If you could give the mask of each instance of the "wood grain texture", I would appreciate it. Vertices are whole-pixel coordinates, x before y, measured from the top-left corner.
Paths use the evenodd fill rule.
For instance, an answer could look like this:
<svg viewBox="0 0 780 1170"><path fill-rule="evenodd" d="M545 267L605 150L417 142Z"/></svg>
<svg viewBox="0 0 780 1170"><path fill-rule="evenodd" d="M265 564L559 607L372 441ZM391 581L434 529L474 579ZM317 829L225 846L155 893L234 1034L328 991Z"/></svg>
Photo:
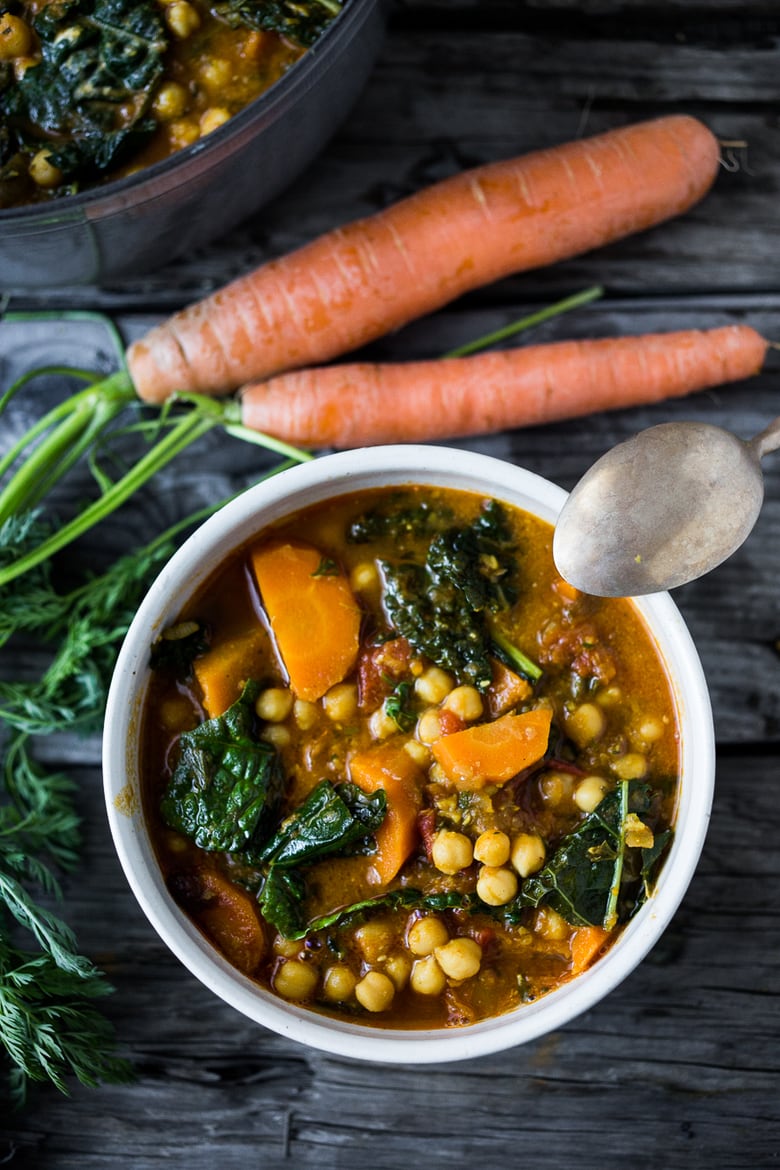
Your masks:
<svg viewBox="0 0 780 1170"><path fill-rule="evenodd" d="M674 921L649 957L607 1000L556 1033L523 1048L461 1064L429 1067L364 1065L306 1050L258 1028L212 998L165 950L135 906L111 849L100 803L98 769L77 769L88 826L88 850L83 873L66 890L72 923L89 950L106 969L117 989L107 1008L139 1074L135 1086L76 1091L68 1101L47 1090L36 1091L25 1115L8 1123L0 1151L16 1149L12 1165L69 1168L110 1166L121 1159L138 1170L173 1165L196 1169L287 1166L376 1167L396 1170L412 1161L442 1168L474 1161L492 1170L525 1161L554 1166L576 1162L590 1170L663 1167L769 1167L780 1139L777 1097L780 1014L774 958L780 945L776 849L766 847L780 831L776 793L766 779L776 767L776 755L721 755L710 834L697 874Z"/></svg>
<svg viewBox="0 0 780 1170"><path fill-rule="evenodd" d="M765 459L766 501L756 529L741 551L708 577L676 591L675 598L699 648L712 697L718 743L716 792L710 831L694 880L672 924L643 964L606 1000L550 1037L503 1054L447 1066L364 1066L315 1052L259 1028L214 998L168 953L136 905L113 851L102 802L99 738L62 737L39 744L40 757L73 773L86 826L84 864L67 880L64 913L85 951L107 971L117 991L104 1005L138 1074L133 1086L75 1090L68 1100L49 1088L36 1089L22 1114L0 1113L0 1165L43 1170L318 1168L400 1170L408 1166L580 1167L584 1170L768 1170L780 1162L780 914L780 801L780 455ZM535 331L534 341L745 322L780 341L778 71L780 12L771 0L400 0L391 6L386 47L367 88L341 131L287 194L221 242L143 279L117 288L49 291L10 299L12 309L81 308L111 312L128 342L166 311L345 220L364 214L458 168L673 109L698 114L724 139L737 142L711 195L683 220L547 271L503 282L371 346L365 356L392 359L429 357L516 319L531 307L597 282L607 285L604 300ZM719 423L748 438L778 413L778 354L758 378L683 401L467 441L457 445L507 458L570 488L602 451L647 425L675 417ZM220 499L258 476L268 459L250 447L214 434L81 545L81 556L101 565L200 504ZM53 346L70 360L110 369L116 357L102 327L0 323L0 387L22 363L37 364ZM60 388L54 383L38 387L3 419L3 443ZM40 657L3 652L0 675L38 671ZM85 484L76 477L61 494L63 509L75 507Z"/></svg>

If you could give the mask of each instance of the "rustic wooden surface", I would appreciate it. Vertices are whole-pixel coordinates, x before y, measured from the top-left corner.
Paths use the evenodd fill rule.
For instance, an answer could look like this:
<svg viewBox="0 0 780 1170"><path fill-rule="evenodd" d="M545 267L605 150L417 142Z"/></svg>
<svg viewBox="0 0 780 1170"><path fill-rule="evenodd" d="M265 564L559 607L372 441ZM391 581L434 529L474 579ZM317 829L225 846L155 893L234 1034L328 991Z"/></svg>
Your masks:
<svg viewBox="0 0 780 1170"><path fill-rule="evenodd" d="M84 950L106 969L117 990L105 1006L139 1075L131 1087L75 1090L68 1100L49 1088L36 1089L22 1114L0 1116L0 1164L56 1170L129 1166L136 1170L307 1166L395 1170L413 1164L442 1167L478 1164L486 1170L517 1166L739 1170L780 1164L780 872L778 868L780 704L780 458L766 459L767 497L757 528L745 546L714 574L675 593L699 648L712 693L719 747L716 793L710 832L694 882L670 928L643 965L611 997L559 1032L526 1047L466 1063L435 1067L360 1065L307 1050L264 1031L213 998L167 953L133 901L112 849L103 809L98 740L61 741L44 747L52 760L69 766L80 783L86 840L84 864L67 884L66 914ZM286 195L224 241L129 286L16 295L8 288L11 309L87 308L113 313L127 338L139 332L149 320L258 262L461 167L674 109L697 114L732 146L712 195L682 220L550 270L503 282L372 347L375 355L405 357L434 354L519 316L526 308L599 281L607 287L604 301L538 332L540 337L595 335L744 319L780 339L780 122L777 117L780 68L780 14L775 0L528 0L403 0L391 7L386 45L368 87L336 139ZM598 454L641 427L670 418L705 418L748 437L778 413L778 357L756 381L676 403L462 443L518 462L570 488ZM160 506L172 520L181 501L175 483L205 500L252 479L259 468L255 452L212 435L194 467L180 469L84 546L86 555L106 555L160 523ZM19 360L18 334L0 331L0 363Z"/></svg>

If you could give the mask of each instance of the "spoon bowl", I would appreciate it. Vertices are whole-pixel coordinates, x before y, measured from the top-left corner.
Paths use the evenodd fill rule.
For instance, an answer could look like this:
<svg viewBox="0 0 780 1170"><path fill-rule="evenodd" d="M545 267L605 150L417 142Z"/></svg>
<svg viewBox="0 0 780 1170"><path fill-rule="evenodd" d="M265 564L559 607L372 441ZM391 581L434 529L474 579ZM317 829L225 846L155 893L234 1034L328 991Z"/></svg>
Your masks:
<svg viewBox="0 0 780 1170"><path fill-rule="evenodd" d="M575 486L560 514L554 534L553 554L559 573L575 587L597 596L635 596L672 589L706 574L733 554L753 529L765 496L760 457L780 444L780 420L776 420L757 437L746 441L712 424L693 422L666 423L646 429L604 454Z"/></svg>

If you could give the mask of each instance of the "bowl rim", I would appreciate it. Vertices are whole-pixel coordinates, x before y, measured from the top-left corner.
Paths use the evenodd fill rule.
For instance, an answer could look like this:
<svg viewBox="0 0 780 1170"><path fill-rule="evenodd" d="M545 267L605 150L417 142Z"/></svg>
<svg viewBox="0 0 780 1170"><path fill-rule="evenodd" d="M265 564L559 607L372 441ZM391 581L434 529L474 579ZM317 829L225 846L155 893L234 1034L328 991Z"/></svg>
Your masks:
<svg viewBox="0 0 780 1170"><path fill-rule="evenodd" d="M385 1063L432 1063L457 1061L522 1045L563 1026L592 1007L625 980L660 938L682 901L697 866L708 827L714 790L715 760L714 728L707 684L695 645L680 613L668 592L632 599L665 664L676 697L681 735L681 781L673 841L656 889L604 957L590 969L541 999L507 1014L455 1029L408 1030L359 1025L319 1014L275 996L235 970L181 912L164 889L142 817L133 744L148 671L148 649L157 631L174 618L183 601L206 579L229 550L282 517L319 500L371 486L420 482L457 487L502 498L553 523L567 496L563 489L533 472L493 456L445 446L405 445L357 449L323 456L284 471L245 490L203 523L179 548L158 575L140 605L119 652L107 701L103 745L104 793L109 824L119 860L138 903L163 941L193 975L239 1012L275 1032L334 1055Z"/></svg>
<svg viewBox="0 0 780 1170"><path fill-rule="evenodd" d="M319 37L279 79L209 135L130 175L106 181L53 201L25 204L0 210L0 229L5 223L18 227L29 221L54 223L78 217L78 211L87 211L87 218L94 219L104 211L120 210L112 204L129 194L135 195L131 206L138 207L159 197L162 192L192 180L188 164L200 162L199 173L204 173L222 160L224 146L248 133L257 119L276 120L278 106L285 106L307 91L313 82L312 73L319 68L323 55L331 56L342 43L351 40L375 11L381 10L384 0L345 0L345 5ZM178 181L177 173L187 172L185 180Z"/></svg>

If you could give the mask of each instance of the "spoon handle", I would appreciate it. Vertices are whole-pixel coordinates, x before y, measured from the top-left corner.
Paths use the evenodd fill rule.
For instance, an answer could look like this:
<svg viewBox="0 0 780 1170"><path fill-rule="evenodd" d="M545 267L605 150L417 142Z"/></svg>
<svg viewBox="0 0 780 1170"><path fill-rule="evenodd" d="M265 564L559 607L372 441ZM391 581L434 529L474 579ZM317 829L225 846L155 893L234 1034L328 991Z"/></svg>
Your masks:
<svg viewBox="0 0 780 1170"><path fill-rule="evenodd" d="M780 416L774 420L761 432L752 440L751 444L759 461L766 454L780 448Z"/></svg>

